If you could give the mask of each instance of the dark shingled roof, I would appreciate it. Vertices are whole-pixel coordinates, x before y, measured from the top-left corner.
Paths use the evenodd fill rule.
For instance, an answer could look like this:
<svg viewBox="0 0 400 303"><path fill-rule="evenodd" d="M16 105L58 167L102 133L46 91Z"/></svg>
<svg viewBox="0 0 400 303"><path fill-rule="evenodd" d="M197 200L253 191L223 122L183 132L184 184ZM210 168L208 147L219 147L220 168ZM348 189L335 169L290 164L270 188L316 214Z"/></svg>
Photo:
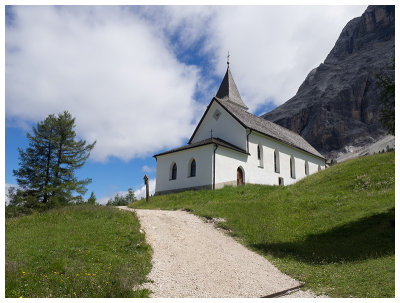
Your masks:
<svg viewBox="0 0 400 303"><path fill-rule="evenodd" d="M247 110L248 108L244 103L242 100L236 85L234 81L228 65L228 67L225 75L216 95L216 98L232 103L246 109Z"/></svg>
<svg viewBox="0 0 400 303"><path fill-rule="evenodd" d="M214 98L219 104L229 112L245 127L263 134L283 142L289 145L297 148L307 152L324 159L324 157L313 147L303 138L299 135L287 129L272 122L259 117L252 114L246 111L239 107L218 98Z"/></svg>
<svg viewBox="0 0 400 303"><path fill-rule="evenodd" d="M184 150L210 144L217 144L223 147L231 149L241 153L248 154L246 151L221 139L217 138L210 138L194 143L190 144L174 149L154 155L153 157L155 157L167 154Z"/></svg>

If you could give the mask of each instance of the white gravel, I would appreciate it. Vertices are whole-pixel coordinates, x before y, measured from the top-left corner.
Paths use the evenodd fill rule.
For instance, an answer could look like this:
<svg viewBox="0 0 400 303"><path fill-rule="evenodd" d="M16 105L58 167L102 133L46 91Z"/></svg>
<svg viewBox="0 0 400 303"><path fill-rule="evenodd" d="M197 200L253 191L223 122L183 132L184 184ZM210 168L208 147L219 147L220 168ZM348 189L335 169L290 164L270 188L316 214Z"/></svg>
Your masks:
<svg viewBox="0 0 400 303"><path fill-rule="evenodd" d="M293 279L281 272L263 257L249 250L221 231L216 229L211 223L206 223L194 215L183 211L135 210L124 207L119 208L136 212L146 236L146 240L152 247L154 252L153 259L153 267L148 277L153 282L142 285L152 290L152 297L170 298L187 297L244 297L253 298L262 297L282 292L301 285L299 281ZM289 297L316 297L312 292L296 290L285 295Z"/></svg>

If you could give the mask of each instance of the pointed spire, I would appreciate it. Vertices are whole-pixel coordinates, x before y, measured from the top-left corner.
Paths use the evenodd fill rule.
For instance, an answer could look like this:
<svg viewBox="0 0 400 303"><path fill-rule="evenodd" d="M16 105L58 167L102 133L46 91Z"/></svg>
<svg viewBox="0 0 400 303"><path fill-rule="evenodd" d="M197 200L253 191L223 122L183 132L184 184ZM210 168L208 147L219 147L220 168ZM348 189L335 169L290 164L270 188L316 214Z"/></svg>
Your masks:
<svg viewBox="0 0 400 303"><path fill-rule="evenodd" d="M242 100L229 68L229 52L228 54L228 58L227 63L228 65L226 73L224 77L216 95L216 99L217 98L223 101L227 101L244 109L247 110L248 108L244 103Z"/></svg>

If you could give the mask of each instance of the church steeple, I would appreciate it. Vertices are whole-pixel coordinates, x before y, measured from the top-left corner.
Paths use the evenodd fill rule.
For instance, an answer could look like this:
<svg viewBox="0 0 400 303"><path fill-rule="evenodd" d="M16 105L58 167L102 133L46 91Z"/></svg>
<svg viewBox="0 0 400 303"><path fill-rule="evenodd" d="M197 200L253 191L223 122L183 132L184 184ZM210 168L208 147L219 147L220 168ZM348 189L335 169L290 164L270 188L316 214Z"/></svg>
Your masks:
<svg viewBox="0 0 400 303"><path fill-rule="evenodd" d="M216 95L216 97L220 100L230 102L230 103L238 106L246 110L249 108L244 104L242 100L236 85L231 74L229 66L229 53L227 63L228 65L226 73L224 77Z"/></svg>

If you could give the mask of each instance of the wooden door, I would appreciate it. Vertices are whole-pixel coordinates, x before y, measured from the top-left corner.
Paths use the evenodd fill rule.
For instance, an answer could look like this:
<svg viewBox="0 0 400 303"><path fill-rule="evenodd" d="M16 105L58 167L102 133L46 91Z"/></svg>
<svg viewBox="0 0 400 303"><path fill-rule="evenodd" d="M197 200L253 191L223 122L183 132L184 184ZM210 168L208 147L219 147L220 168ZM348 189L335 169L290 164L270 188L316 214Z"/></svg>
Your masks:
<svg viewBox="0 0 400 303"><path fill-rule="evenodd" d="M239 167L237 170L237 185L243 185L243 173L241 168Z"/></svg>

